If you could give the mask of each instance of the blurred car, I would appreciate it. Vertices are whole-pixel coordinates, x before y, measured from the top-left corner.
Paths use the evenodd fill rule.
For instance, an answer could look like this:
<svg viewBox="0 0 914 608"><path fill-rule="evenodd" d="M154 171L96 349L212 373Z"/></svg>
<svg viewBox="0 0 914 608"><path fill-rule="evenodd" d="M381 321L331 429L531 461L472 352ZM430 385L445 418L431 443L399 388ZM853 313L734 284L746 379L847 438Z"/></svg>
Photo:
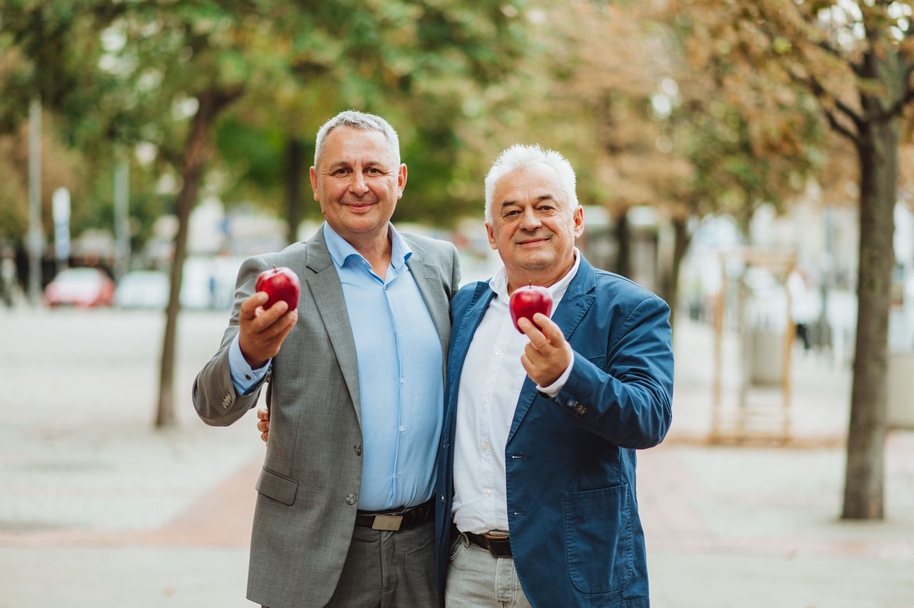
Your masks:
<svg viewBox="0 0 914 608"><path fill-rule="evenodd" d="M118 307L125 308L154 309L159 310L166 308L169 296L169 276L164 272L149 270L133 271L125 273L118 283L115 294L115 303Z"/></svg>
<svg viewBox="0 0 914 608"><path fill-rule="evenodd" d="M49 306L59 306L66 305L80 307L108 306L112 304L115 291L115 285L112 279L101 270L94 268L69 268L60 272L45 289L45 299Z"/></svg>

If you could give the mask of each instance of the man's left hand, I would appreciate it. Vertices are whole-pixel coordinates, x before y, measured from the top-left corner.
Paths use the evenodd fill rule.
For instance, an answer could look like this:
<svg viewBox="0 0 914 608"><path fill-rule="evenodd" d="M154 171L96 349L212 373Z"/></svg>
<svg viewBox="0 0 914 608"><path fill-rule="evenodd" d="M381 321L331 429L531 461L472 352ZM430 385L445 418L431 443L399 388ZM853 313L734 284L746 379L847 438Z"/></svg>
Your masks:
<svg viewBox="0 0 914 608"><path fill-rule="evenodd" d="M565 339L561 328L542 313L537 313L533 318L535 322L542 330L525 318L519 319L518 324L530 341L527 345L521 359L524 368L531 379L542 387L547 387L554 383L561 376L571 363L573 359L573 352L571 347Z"/></svg>

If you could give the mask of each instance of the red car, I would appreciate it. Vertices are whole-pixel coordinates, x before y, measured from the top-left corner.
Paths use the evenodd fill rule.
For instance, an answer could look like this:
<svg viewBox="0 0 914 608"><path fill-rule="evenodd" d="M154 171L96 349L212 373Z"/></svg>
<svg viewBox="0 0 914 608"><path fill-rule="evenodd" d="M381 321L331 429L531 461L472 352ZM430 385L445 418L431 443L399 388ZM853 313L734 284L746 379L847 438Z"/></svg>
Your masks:
<svg viewBox="0 0 914 608"><path fill-rule="evenodd" d="M49 306L69 305L83 308L99 306L108 306L112 304L115 290L115 285L112 279L102 271L95 268L71 268L61 271L45 289L45 298Z"/></svg>

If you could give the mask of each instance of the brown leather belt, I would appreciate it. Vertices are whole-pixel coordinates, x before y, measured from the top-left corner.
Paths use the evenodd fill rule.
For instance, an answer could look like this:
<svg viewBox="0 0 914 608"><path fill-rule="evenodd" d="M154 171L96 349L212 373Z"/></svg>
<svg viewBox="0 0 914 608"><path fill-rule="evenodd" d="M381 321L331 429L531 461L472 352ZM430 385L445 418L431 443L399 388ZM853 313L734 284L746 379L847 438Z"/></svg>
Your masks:
<svg viewBox="0 0 914 608"><path fill-rule="evenodd" d="M382 531L394 531L405 530L434 519L433 501L429 500L421 505L412 508L385 513L367 513L359 511L356 516L355 526L366 527Z"/></svg>
<svg viewBox="0 0 914 608"><path fill-rule="evenodd" d="M468 541L476 545L489 551L492 556L496 558L512 558L512 553L509 536L505 535L481 534L477 534L466 532L462 534L466 537Z"/></svg>

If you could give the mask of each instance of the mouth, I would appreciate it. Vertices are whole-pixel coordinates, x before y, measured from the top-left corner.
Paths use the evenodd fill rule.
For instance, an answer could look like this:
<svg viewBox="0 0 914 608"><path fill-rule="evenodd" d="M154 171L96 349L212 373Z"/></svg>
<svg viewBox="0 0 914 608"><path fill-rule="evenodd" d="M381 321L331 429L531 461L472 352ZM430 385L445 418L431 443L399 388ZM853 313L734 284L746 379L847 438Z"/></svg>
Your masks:
<svg viewBox="0 0 914 608"><path fill-rule="evenodd" d="M534 247L538 245L542 244L548 241L548 237L539 237L537 238L527 238L520 240L516 241L516 245L523 247Z"/></svg>
<svg viewBox="0 0 914 608"><path fill-rule="evenodd" d="M372 207L377 204L377 201L367 201L363 202L344 202L340 204L345 207L351 211L358 212L366 211Z"/></svg>

